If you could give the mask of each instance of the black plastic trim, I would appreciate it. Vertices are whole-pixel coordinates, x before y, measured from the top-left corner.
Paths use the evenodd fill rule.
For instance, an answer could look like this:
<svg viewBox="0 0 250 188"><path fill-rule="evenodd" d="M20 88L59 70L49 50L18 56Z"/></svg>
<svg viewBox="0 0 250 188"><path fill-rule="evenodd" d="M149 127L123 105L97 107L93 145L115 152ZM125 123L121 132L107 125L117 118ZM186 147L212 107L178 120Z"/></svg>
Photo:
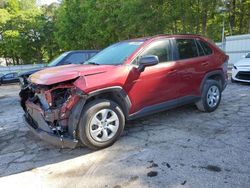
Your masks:
<svg viewBox="0 0 250 188"><path fill-rule="evenodd" d="M122 102L125 106L124 105L125 109L124 108L126 117L128 116L130 108L131 108L132 104L129 97L124 89L120 86L111 86L113 87L109 87L93 91L88 94L88 98L104 93L110 92L114 92L118 94L122 100Z"/></svg>
<svg viewBox="0 0 250 188"><path fill-rule="evenodd" d="M76 134L78 123L79 125L80 117L82 114L83 109L86 102L86 97L84 98L82 97L73 108L71 111L71 113L69 117L68 124L68 131L71 136L75 139L77 138Z"/></svg>
<svg viewBox="0 0 250 188"><path fill-rule="evenodd" d="M222 91L226 88L227 84L227 82L225 78L224 74L222 70L216 70L214 71L208 72L204 77L201 83L200 87L200 91L201 93L206 80L210 77L213 76L217 76L217 75L221 77L222 81L222 86L221 84L222 88L221 87Z"/></svg>
<svg viewBox="0 0 250 188"><path fill-rule="evenodd" d="M38 126L31 123L33 122L29 120L25 114L23 117L24 121L27 126L31 131L31 132L42 140L43 140L50 143L54 145L60 146L62 148L75 148L78 144L78 140L69 138L67 137L61 137L51 133L47 132L43 130L38 127L37 129L36 126Z"/></svg>
<svg viewBox="0 0 250 188"><path fill-rule="evenodd" d="M129 114L128 120L130 120L138 118L152 114L163 111L178 107L179 106L180 106L191 103L198 101L201 98L197 96L185 96L187 97L183 97L176 99L172 100L158 104L146 107L130 115Z"/></svg>

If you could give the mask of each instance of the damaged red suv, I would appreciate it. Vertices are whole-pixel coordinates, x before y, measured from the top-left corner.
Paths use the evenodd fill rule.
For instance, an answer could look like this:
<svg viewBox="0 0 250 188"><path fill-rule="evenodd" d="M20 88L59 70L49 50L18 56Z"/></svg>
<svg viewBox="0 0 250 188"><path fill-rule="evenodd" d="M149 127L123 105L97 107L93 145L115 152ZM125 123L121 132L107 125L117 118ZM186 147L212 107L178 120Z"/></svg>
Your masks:
<svg viewBox="0 0 250 188"><path fill-rule="evenodd" d="M227 65L228 57L218 48L206 38L196 35L161 35L152 37L136 39L119 42L108 47L89 60L83 65L68 65L46 69L29 76L29 86L20 92L21 104L25 112L24 119L28 126L37 136L46 141L64 147L74 148L81 143L93 149L105 148L113 144L122 134L126 121L189 103L195 103L198 109L205 112L213 112L218 106L221 99L221 92L225 89L227 81Z"/></svg>

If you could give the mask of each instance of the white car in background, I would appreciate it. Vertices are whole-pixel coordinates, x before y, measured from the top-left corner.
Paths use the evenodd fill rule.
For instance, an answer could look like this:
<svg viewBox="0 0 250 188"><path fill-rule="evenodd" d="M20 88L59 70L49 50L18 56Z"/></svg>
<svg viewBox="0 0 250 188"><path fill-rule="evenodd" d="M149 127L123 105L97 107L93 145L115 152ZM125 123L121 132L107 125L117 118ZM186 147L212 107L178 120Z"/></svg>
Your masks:
<svg viewBox="0 0 250 188"><path fill-rule="evenodd" d="M249 53L233 65L232 71L232 75L231 80L233 82L239 81L240 82L246 82L250 83L250 53Z"/></svg>

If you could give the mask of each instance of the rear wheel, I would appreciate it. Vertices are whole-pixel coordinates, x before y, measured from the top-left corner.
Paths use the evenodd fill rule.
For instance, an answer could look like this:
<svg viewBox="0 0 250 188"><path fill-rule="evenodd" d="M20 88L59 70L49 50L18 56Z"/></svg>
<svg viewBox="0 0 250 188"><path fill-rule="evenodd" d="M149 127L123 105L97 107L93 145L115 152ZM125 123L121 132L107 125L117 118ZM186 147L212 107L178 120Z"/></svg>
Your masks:
<svg viewBox="0 0 250 188"><path fill-rule="evenodd" d="M79 123L78 131L78 135L82 143L88 147L92 149L99 149L107 147L112 145L120 136L123 131L125 123L125 118L123 113L121 109L118 104L112 101L107 100L103 99L99 99L89 103L85 108L82 116Z"/></svg>
<svg viewBox="0 0 250 188"><path fill-rule="evenodd" d="M221 87L218 81L214 80L207 80L204 85L202 92L201 98L196 104L197 108L201 111L206 112L211 112L215 110L216 110L220 103L221 99Z"/></svg>

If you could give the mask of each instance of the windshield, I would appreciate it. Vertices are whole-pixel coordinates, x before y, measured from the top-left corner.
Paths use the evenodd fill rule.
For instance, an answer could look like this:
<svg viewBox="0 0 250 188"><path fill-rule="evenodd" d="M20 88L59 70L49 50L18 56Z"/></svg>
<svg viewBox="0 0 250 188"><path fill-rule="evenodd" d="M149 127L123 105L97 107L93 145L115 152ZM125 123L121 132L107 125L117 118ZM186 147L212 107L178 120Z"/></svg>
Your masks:
<svg viewBox="0 0 250 188"><path fill-rule="evenodd" d="M48 64L48 67L52 67L57 65L69 52L66 52L62 54L53 60Z"/></svg>
<svg viewBox="0 0 250 188"><path fill-rule="evenodd" d="M90 59L86 62L83 64L87 64L106 65L114 65L123 64L124 61L144 42L140 41L136 41L130 42L132 41L127 41L125 42L120 42L112 45L106 48Z"/></svg>
<svg viewBox="0 0 250 188"><path fill-rule="evenodd" d="M250 53L249 53L244 57L246 58L250 58Z"/></svg>

